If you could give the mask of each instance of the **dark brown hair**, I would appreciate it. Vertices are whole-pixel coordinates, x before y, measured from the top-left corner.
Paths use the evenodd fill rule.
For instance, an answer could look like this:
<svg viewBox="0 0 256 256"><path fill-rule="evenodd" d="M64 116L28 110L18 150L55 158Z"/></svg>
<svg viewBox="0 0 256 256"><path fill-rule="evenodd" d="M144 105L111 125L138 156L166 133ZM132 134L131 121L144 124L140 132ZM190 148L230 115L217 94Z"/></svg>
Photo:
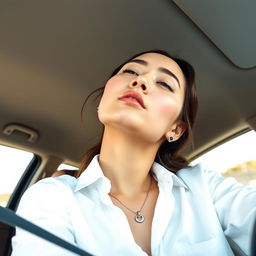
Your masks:
<svg viewBox="0 0 256 256"><path fill-rule="evenodd" d="M195 81L195 75L194 68L187 62L181 59L173 57L165 51L161 50L154 50L150 51L147 51L137 54L116 68L112 73L109 78L110 78L117 74L122 67L128 62L133 59L144 54L149 53L157 53L168 57L175 61L178 64L182 71L186 80L184 101L182 109L178 119L184 122L186 126L186 130L178 140L170 143L168 141L164 141L159 148L155 158L155 162L157 162L163 166L170 171L174 173L183 168L188 166L188 161L183 157L179 154L181 150L186 145L192 140L192 128L194 124L196 116L198 103L197 102L196 90ZM87 151L83 158L78 172L77 176L78 178L81 174L87 167L95 155L99 155L103 136L103 132L99 143ZM94 93L99 92L96 98L103 95L104 87L102 87L95 90L89 94L85 100L81 110L81 120L83 111L85 105L88 100Z"/></svg>

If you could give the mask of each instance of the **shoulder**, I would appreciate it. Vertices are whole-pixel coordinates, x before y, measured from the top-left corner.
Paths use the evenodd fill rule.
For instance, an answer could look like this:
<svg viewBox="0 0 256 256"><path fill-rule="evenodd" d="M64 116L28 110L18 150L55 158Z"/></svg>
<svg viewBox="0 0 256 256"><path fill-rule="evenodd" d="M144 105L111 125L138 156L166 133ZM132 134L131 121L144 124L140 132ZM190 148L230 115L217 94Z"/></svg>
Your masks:
<svg viewBox="0 0 256 256"><path fill-rule="evenodd" d="M249 190L247 189L255 190L255 188L249 188L252 186L245 186L238 182L235 178L231 177L224 177L219 173L215 171L210 169L202 164L198 164L192 167L182 169L177 172L177 176L181 178L188 186L192 190L201 191L206 189L210 192L213 197L220 195L226 194L232 192L238 192L244 190Z"/></svg>
<svg viewBox="0 0 256 256"><path fill-rule="evenodd" d="M192 182L197 182L201 181L203 182L207 181L213 176L217 176L222 177L216 172L212 171L207 168L202 164L197 164L197 165L184 168L180 170L176 173L177 176L183 179L187 182L191 183Z"/></svg>
<svg viewBox="0 0 256 256"><path fill-rule="evenodd" d="M209 183L220 181L229 180L235 181L235 179L233 178L226 178L216 171L210 169L203 164L200 163L190 167L184 168L182 169L177 172L177 176L181 177L187 180L203 180Z"/></svg>
<svg viewBox="0 0 256 256"><path fill-rule="evenodd" d="M29 187L25 192L22 197L19 204L18 210L17 212L23 215L24 212L29 212L29 209L35 212L37 207L38 211L43 209L46 204L48 209L56 210L65 207L66 203L68 199L72 195L77 182L76 178L72 177L68 175L64 175L59 177L53 178L47 178L43 179Z"/></svg>
<svg viewBox="0 0 256 256"><path fill-rule="evenodd" d="M210 189L211 191L217 186L222 183L228 184L230 181L235 182L237 182L232 178L225 178L221 176L218 172L211 170L204 165L202 164L197 164L197 165L181 169L175 174L180 178L187 184L189 188L193 190L204 189Z"/></svg>
<svg viewBox="0 0 256 256"><path fill-rule="evenodd" d="M63 176L55 177L51 177L43 179L34 184L26 190L26 191L23 196L27 196L29 194L40 195L44 195L51 194L51 192L59 193L64 192L70 190L70 191L74 190L75 187L77 182L77 179L69 175L61 175Z"/></svg>

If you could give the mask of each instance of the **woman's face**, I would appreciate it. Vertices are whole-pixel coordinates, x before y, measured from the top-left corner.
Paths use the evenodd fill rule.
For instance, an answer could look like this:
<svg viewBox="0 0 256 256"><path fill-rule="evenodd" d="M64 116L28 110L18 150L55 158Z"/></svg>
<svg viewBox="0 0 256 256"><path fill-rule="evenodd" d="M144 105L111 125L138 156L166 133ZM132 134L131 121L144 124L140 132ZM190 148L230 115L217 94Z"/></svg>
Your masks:
<svg viewBox="0 0 256 256"><path fill-rule="evenodd" d="M123 66L120 71L107 82L103 95L100 102L98 113L100 121L107 127L119 128L124 132L138 136L141 139L151 143L155 143L165 139L172 135L176 141L182 134L183 127L182 123L177 120L183 104L185 92L185 79L181 70L176 62L169 58L163 55L155 53L148 53L137 57ZM138 97L141 97L143 103L138 101Z"/></svg>

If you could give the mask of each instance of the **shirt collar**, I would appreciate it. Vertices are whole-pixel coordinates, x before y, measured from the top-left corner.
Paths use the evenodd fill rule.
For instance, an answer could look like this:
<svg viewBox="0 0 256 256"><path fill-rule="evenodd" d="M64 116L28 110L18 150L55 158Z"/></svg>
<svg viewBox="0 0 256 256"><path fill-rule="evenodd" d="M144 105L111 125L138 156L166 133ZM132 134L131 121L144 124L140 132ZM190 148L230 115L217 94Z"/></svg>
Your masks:
<svg viewBox="0 0 256 256"><path fill-rule="evenodd" d="M154 162L151 169L152 171L156 177L158 182L165 183L170 183L172 179L172 181L174 186L183 187L188 190L189 189L188 187L182 179L175 174L171 172L161 165L159 163L155 162Z"/></svg>
<svg viewBox="0 0 256 256"><path fill-rule="evenodd" d="M78 179L77 185L76 186L75 191L77 191L89 186L94 183L101 179L106 182L110 183L109 179L105 177L99 164L98 157L100 155L95 155L94 157L86 169L80 176Z"/></svg>
<svg viewBox="0 0 256 256"><path fill-rule="evenodd" d="M81 175L78 179L77 185L76 186L75 191L78 191L86 187L87 187L101 179L110 187L110 180L104 176L98 160L99 155L95 155L94 157L86 169ZM188 189L188 187L180 177L171 172L161 165L155 162L154 162L151 169L155 176L158 182L165 183L170 183L171 179L172 180L174 186L185 187L183 188Z"/></svg>

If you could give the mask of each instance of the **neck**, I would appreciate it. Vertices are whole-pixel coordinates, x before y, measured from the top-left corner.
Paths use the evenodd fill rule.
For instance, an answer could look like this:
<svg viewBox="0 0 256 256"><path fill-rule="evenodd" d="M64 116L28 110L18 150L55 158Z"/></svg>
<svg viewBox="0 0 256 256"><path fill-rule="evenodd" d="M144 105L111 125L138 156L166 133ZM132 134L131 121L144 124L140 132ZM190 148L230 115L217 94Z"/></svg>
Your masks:
<svg viewBox="0 0 256 256"><path fill-rule="evenodd" d="M123 195L129 197L133 197L143 192L147 192L150 182L151 177L149 176L150 169L154 161L159 145L146 143L146 142L123 133L119 130L109 129L105 127L102 143L99 159L99 162L105 176L111 180L111 189L110 193L113 195Z"/></svg>

